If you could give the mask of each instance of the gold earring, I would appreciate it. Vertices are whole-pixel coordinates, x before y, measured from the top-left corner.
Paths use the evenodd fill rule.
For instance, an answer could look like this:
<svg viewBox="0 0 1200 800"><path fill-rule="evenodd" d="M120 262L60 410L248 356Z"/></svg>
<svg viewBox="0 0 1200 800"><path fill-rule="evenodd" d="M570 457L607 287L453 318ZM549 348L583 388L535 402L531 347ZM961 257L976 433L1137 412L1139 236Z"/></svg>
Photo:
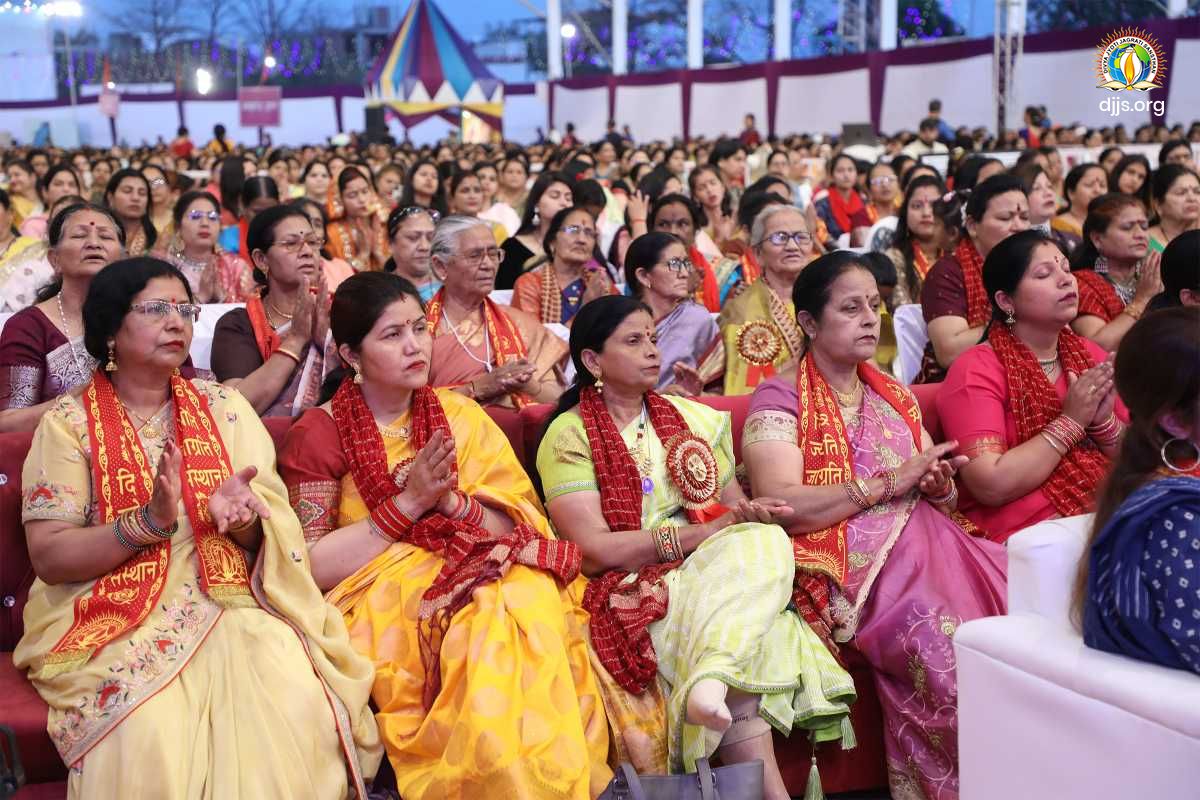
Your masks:
<svg viewBox="0 0 1200 800"><path fill-rule="evenodd" d="M363 378L360 369L359 365L356 363L352 363L352 367L354 371L354 375L353 382L357 385L363 385Z"/></svg>
<svg viewBox="0 0 1200 800"><path fill-rule="evenodd" d="M1014 325L1016 320L1012 311L1011 310L1007 312L1007 316L1005 322L1006 324L1010 326Z"/></svg>
<svg viewBox="0 0 1200 800"><path fill-rule="evenodd" d="M595 387L598 391L602 391L603 387L603 382L602 373L597 373L595 376Z"/></svg>
<svg viewBox="0 0 1200 800"><path fill-rule="evenodd" d="M105 368L106 372L114 372L118 371L118 365L116 360L115 343L109 343L107 362Z"/></svg>

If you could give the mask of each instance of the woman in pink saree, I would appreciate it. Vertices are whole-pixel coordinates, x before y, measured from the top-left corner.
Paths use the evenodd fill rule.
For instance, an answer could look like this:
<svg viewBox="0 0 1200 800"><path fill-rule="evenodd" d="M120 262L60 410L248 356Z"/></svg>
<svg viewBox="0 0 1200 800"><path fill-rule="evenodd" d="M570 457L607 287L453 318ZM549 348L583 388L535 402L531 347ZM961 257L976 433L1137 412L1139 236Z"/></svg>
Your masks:
<svg viewBox="0 0 1200 800"><path fill-rule="evenodd" d="M956 442L934 445L922 427L919 407L910 391L871 366L879 335L879 293L872 275L858 255L839 251L816 260L803 271L793 290L798 322L811 342L795 368L760 385L754 393L743 436L743 454L755 495L783 497L796 512L781 523L792 536L797 567L793 603L833 651L848 645L857 649L871 665L882 709L891 796L897 800L955 800L959 797L955 659L951 640L959 624L971 619L1005 613L1006 559L1002 547L979 536L977 530L958 514L954 475L967 459L950 455Z"/></svg>

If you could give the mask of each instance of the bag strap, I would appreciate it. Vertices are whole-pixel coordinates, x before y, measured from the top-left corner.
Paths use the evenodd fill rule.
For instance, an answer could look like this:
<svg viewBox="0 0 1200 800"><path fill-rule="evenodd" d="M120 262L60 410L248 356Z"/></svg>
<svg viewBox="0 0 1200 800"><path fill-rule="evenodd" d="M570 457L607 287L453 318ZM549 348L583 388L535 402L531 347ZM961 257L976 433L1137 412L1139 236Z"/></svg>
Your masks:
<svg viewBox="0 0 1200 800"><path fill-rule="evenodd" d="M646 794L636 770L629 762L622 762L619 767L620 772L633 800L647 800Z"/></svg>
<svg viewBox="0 0 1200 800"><path fill-rule="evenodd" d="M711 768L707 758L699 758L696 762L697 776L699 781L702 800L720 800L717 788L716 778Z"/></svg>

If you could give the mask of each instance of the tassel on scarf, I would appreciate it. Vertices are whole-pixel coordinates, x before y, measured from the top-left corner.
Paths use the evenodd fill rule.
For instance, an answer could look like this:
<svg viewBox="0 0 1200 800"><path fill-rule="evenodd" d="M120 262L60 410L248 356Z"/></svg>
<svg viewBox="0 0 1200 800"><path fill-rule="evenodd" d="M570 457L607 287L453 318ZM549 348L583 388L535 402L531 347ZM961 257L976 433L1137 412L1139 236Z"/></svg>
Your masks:
<svg viewBox="0 0 1200 800"><path fill-rule="evenodd" d="M818 768L815 752L812 757L810 770L805 792L803 796L803 800L827 800L824 793Z"/></svg>

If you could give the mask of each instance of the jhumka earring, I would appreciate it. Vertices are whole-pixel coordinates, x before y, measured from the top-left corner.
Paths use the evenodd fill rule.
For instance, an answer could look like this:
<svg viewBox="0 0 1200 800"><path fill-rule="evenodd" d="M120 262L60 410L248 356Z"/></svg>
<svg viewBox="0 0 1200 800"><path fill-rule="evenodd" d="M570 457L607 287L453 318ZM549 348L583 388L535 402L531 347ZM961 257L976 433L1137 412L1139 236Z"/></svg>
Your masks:
<svg viewBox="0 0 1200 800"><path fill-rule="evenodd" d="M115 350L115 343L109 342L107 362L105 368L105 372L113 372L118 371L118 367Z"/></svg>
<svg viewBox="0 0 1200 800"><path fill-rule="evenodd" d="M360 369L359 365L356 363L352 363L352 367L354 371L354 375L353 382L358 385L362 385L363 379Z"/></svg>

